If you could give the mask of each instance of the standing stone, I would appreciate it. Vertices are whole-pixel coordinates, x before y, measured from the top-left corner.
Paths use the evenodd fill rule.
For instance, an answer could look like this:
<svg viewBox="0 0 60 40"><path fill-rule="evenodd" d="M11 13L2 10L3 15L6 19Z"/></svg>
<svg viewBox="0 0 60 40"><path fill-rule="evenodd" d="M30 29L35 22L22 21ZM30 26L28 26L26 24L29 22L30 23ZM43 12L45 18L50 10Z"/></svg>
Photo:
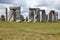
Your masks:
<svg viewBox="0 0 60 40"><path fill-rule="evenodd" d="M6 7L6 21L8 21L8 9Z"/></svg>
<svg viewBox="0 0 60 40"><path fill-rule="evenodd" d="M39 18L41 18L41 22L47 22L48 20L48 14L47 16L45 10L40 10L41 17Z"/></svg>
<svg viewBox="0 0 60 40"><path fill-rule="evenodd" d="M40 22L40 9L38 8L36 8L34 15L35 19L34 17L34 22Z"/></svg>
<svg viewBox="0 0 60 40"><path fill-rule="evenodd" d="M58 22L58 12L56 12L56 22Z"/></svg>
<svg viewBox="0 0 60 40"><path fill-rule="evenodd" d="M5 21L5 16L3 15L1 15L1 21Z"/></svg>
<svg viewBox="0 0 60 40"><path fill-rule="evenodd" d="M20 7L9 7L8 10L8 16L6 11L6 14L8 17L9 18L5 17L9 20L7 21L15 21L20 20L20 18L21 12Z"/></svg>
<svg viewBox="0 0 60 40"><path fill-rule="evenodd" d="M29 8L29 20L27 21L32 22L34 21L34 12L33 8Z"/></svg>
<svg viewBox="0 0 60 40"><path fill-rule="evenodd" d="M40 9L38 8L29 8L29 20L27 21L32 22L39 22L40 20Z"/></svg>
<svg viewBox="0 0 60 40"><path fill-rule="evenodd" d="M58 21L58 13L57 13L53 10L51 10L49 14L49 22L56 22L57 19Z"/></svg>

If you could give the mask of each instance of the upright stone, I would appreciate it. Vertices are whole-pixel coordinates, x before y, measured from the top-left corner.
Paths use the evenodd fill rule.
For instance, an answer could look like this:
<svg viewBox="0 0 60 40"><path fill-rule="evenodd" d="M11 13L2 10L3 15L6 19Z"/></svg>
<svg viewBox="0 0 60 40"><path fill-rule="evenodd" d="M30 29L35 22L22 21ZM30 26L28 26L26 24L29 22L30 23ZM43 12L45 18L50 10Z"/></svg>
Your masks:
<svg viewBox="0 0 60 40"><path fill-rule="evenodd" d="M51 10L49 14L49 22L56 22L58 18L58 13L57 13L53 10Z"/></svg>
<svg viewBox="0 0 60 40"><path fill-rule="evenodd" d="M40 10L41 14L41 22L47 22L48 20L48 14L47 16L45 10Z"/></svg>
<svg viewBox="0 0 60 40"><path fill-rule="evenodd" d="M58 12L56 12L56 22L58 22Z"/></svg>
<svg viewBox="0 0 60 40"><path fill-rule="evenodd" d="M34 22L40 22L40 9L38 8L36 8L34 15L35 19L34 17Z"/></svg>
<svg viewBox="0 0 60 40"><path fill-rule="evenodd" d="M8 21L8 12L6 7L6 21Z"/></svg>
<svg viewBox="0 0 60 40"><path fill-rule="evenodd" d="M15 21L20 20L20 14L21 16L20 7L9 7L9 12L8 16L10 17L8 17L9 19L7 20L11 21Z"/></svg>
<svg viewBox="0 0 60 40"><path fill-rule="evenodd" d="M34 20L34 12L33 8L29 8L29 17L28 21L31 22L35 21Z"/></svg>
<svg viewBox="0 0 60 40"><path fill-rule="evenodd" d="M29 22L39 22L40 20L40 9L38 8L29 8Z"/></svg>

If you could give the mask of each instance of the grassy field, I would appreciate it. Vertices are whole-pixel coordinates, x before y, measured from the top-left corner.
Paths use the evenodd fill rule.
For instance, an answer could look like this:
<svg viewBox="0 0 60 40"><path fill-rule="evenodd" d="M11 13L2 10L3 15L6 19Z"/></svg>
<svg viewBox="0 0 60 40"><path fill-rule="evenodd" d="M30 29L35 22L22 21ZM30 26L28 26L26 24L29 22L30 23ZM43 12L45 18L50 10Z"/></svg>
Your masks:
<svg viewBox="0 0 60 40"><path fill-rule="evenodd" d="M20 23L14 22L0 22L0 40L60 40L60 23L42 23L38 22L32 23L24 22Z"/></svg>

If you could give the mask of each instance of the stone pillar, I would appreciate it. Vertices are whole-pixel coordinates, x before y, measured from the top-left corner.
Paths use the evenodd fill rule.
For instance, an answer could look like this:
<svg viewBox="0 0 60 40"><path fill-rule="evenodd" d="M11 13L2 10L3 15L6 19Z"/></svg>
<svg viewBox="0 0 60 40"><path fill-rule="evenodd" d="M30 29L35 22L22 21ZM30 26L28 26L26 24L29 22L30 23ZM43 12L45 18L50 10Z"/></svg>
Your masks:
<svg viewBox="0 0 60 40"><path fill-rule="evenodd" d="M41 10L42 12L42 16L41 14L42 18L42 22L47 22L48 18L47 20L47 16L45 10Z"/></svg>
<svg viewBox="0 0 60 40"><path fill-rule="evenodd" d="M34 20L34 12L33 8L29 8L29 17L28 22L33 22Z"/></svg>
<svg viewBox="0 0 60 40"><path fill-rule="evenodd" d="M40 20L40 9L38 8L29 8L29 18L30 22L39 22Z"/></svg>
<svg viewBox="0 0 60 40"><path fill-rule="evenodd" d="M9 15L9 21L15 21L20 20L20 14L21 16L20 7L9 7L9 12L10 10Z"/></svg>
<svg viewBox="0 0 60 40"><path fill-rule="evenodd" d="M8 12L6 7L6 21L8 21Z"/></svg>
<svg viewBox="0 0 60 40"><path fill-rule="evenodd" d="M49 14L49 22L56 22L56 21L58 14L55 14L57 13L53 10L51 10Z"/></svg>
<svg viewBox="0 0 60 40"><path fill-rule="evenodd" d="M35 16L35 21L33 22L40 22L40 9L38 8L36 8L34 16Z"/></svg>
<svg viewBox="0 0 60 40"><path fill-rule="evenodd" d="M56 22L58 22L58 12L56 12Z"/></svg>

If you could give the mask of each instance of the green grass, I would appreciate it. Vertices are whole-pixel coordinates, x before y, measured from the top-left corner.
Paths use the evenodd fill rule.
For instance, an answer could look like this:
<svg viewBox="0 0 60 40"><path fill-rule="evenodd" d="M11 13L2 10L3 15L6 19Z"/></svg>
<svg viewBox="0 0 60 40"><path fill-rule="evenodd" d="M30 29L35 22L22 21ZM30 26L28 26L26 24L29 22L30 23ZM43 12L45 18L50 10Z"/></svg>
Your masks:
<svg viewBox="0 0 60 40"><path fill-rule="evenodd" d="M34 22L30 23L26 22L16 23L18 22L0 22L0 40L51 40L49 39L54 40L60 40L60 23L46 23Z"/></svg>

